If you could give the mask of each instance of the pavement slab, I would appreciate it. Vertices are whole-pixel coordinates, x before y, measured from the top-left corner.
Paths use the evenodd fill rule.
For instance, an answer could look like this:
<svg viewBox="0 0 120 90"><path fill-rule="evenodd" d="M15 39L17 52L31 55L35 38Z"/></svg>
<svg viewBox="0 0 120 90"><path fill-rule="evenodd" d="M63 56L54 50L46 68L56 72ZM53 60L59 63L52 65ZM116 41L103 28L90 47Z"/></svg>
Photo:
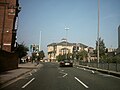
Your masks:
<svg viewBox="0 0 120 90"><path fill-rule="evenodd" d="M1 86L6 83L19 77L33 70L34 69L40 68L42 65L43 64L38 64L38 65L35 63L27 62L29 63L20 64L18 65L18 69L11 70L0 73L0 86Z"/></svg>

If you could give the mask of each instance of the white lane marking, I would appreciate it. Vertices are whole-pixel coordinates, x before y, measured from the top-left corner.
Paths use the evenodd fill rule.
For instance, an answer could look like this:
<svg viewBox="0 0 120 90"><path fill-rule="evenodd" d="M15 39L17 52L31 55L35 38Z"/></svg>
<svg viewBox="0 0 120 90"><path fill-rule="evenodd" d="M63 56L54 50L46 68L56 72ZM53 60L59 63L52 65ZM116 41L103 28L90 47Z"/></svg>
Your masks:
<svg viewBox="0 0 120 90"><path fill-rule="evenodd" d="M84 68L76 67L79 69L84 70L86 69Z"/></svg>
<svg viewBox="0 0 120 90"><path fill-rule="evenodd" d="M84 68L82 68L76 67L79 69L91 72L94 74L96 72L93 70L88 70Z"/></svg>
<svg viewBox="0 0 120 90"><path fill-rule="evenodd" d="M61 77L64 77L68 75L66 72L66 74Z"/></svg>
<svg viewBox="0 0 120 90"><path fill-rule="evenodd" d="M86 88L90 88L86 85L80 80L76 77L73 77Z"/></svg>
<svg viewBox="0 0 120 90"><path fill-rule="evenodd" d="M37 72L37 70L33 70L36 72Z"/></svg>
<svg viewBox="0 0 120 90"><path fill-rule="evenodd" d="M62 69L58 67L58 70Z"/></svg>
<svg viewBox="0 0 120 90"><path fill-rule="evenodd" d="M64 74L62 77L64 77L68 75L69 74L62 72L58 72Z"/></svg>
<svg viewBox="0 0 120 90"><path fill-rule="evenodd" d="M23 86L21 87L24 88L32 82L35 78L32 78L30 81Z"/></svg>
<svg viewBox="0 0 120 90"><path fill-rule="evenodd" d="M32 75L31 71L30 74L31 75Z"/></svg>
<svg viewBox="0 0 120 90"><path fill-rule="evenodd" d="M94 73L96 72L92 70L93 75Z"/></svg>

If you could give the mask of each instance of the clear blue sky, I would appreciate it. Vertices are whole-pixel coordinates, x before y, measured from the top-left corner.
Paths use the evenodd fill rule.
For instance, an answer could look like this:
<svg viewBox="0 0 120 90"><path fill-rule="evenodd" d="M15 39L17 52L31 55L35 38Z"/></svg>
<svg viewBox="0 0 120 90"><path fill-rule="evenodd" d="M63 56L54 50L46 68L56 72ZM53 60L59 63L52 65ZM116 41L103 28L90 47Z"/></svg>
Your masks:
<svg viewBox="0 0 120 90"><path fill-rule="evenodd" d="M39 34L40 30L42 32L42 36L41 47L46 53L47 50L47 45L54 42L60 42L62 38L66 36L65 26L69 28L67 36L69 42L80 43L82 43L92 47L95 47L95 45L97 38L98 18L98 4L97 0L20 0L20 5L22 8L20 13L19 14L19 22L18 37L18 41L19 43L24 42L26 46L28 46L32 44L39 44L40 32ZM120 0L100 0L100 37L104 40L106 47L110 47L117 48L118 44L118 27L120 24Z"/></svg>

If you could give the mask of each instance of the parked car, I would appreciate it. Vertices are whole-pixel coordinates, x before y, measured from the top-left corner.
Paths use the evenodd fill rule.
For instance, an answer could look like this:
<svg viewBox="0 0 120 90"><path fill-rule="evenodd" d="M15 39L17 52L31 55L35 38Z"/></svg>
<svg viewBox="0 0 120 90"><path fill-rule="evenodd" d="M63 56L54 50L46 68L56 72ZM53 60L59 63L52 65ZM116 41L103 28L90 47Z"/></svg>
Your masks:
<svg viewBox="0 0 120 90"><path fill-rule="evenodd" d="M61 61L60 61L59 65L61 66L59 67L65 66L69 66L73 67L73 61L71 60L63 60Z"/></svg>

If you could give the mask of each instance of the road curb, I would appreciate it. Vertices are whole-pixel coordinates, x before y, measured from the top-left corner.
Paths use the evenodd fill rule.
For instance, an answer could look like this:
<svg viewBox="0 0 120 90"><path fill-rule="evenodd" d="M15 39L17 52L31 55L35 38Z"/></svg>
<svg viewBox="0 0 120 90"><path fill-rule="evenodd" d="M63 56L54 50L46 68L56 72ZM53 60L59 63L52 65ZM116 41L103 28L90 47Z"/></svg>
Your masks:
<svg viewBox="0 0 120 90"><path fill-rule="evenodd" d="M18 67L21 69L28 69L28 71L26 71L23 73L19 74L19 75L12 78L1 83L0 84L0 90L3 86L4 88L4 85L12 81L13 80L14 80L30 72L34 69L37 69L42 67L44 65L41 64L40 66L39 64L34 67Z"/></svg>
<svg viewBox="0 0 120 90"><path fill-rule="evenodd" d="M22 76L22 75L26 75L25 74L30 72L34 69L30 69L30 70L23 73L19 75L8 80L1 83L0 82L0 87L1 87L5 84L9 83L9 82Z"/></svg>
<svg viewBox="0 0 120 90"><path fill-rule="evenodd" d="M120 73L118 72L112 71L101 69L90 67L88 66L78 65L76 66L82 67L88 69L93 70L106 74L112 75L118 77L120 77Z"/></svg>

